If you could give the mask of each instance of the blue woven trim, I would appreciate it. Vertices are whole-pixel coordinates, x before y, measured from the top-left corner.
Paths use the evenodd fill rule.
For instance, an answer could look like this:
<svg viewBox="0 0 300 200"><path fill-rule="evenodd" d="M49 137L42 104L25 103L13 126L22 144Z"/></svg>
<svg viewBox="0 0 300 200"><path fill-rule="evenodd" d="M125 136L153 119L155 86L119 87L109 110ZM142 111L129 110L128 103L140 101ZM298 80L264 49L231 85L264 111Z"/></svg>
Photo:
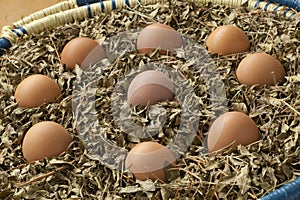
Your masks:
<svg viewBox="0 0 300 200"><path fill-rule="evenodd" d="M101 7L101 11L104 12L105 7L103 1L101 0L99 0Z"/></svg>
<svg viewBox="0 0 300 200"><path fill-rule="evenodd" d="M293 13L290 17L291 18L293 18L296 14L297 13Z"/></svg>
<svg viewBox="0 0 300 200"><path fill-rule="evenodd" d="M112 0L112 9L115 10L116 8L116 4L115 0Z"/></svg>
<svg viewBox="0 0 300 200"><path fill-rule="evenodd" d="M12 30L14 34L15 33L18 37L21 37L21 34L16 30Z"/></svg>
<svg viewBox="0 0 300 200"><path fill-rule="evenodd" d="M277 3L281 5L296 9L298 11L300 11L300 0L268 0L273 3Z"/></svg>
<svg viewBox="0 0 300 200"><path fill-rule="evenodd" d="M297 179L291 182L284 185L280 188L269 194L259 199L260 200L296 200L300 199L300 192L299 188L300 184L300 177L297 178Z"/></svg>
<svg viewBox="0 0 300 200"><path fill-rule="evenodd" d="M268 7L271 3L272 2L268 1L264 8L264 11L267 11Z"/></svg>
<svg viewBox="0 0 300 200"><path fill-rule="evenodd" d="M25 34L27 34L27 31L22 27L18 27L17 29L11 30L19 37L20 37ZM19 31L21 31L22 34L21 35Z"/></svg>
<svg viewBox="0 0 300 200"><path fill-rule="evenodd" d="M262 1L260 0L258 0L255 5L254 7L258 7L260 2Z"/></svg>
<svg viewBox="0 0 300 200"><path fill-rule="evenodd" d="M76 0L77 4L79 7L82 6L89 4L97 3L99 0Z"/></svg>
<svg viewBox="0 0 300 200"><path fill-rule="evenodd" d="M76 2L79 7L85 5L86 4L85 0L76 0Z"/></svg>
<svg viewBox="0 0 300 200"><path fill-rule="evenodd" d="M20 29L23 34L27 34L27 31L22 27L18 27L19 31Z"/></svg>
<svg viewBox="0 0 300 200"><path fill-rule="evenodd" d="M9 40L5 38L0 38L0 55L3 55L5 49L6 50L7 50L12 46Z"/></svg>
<svg viewBox="0 0 300 200"><path fill-rule="evenodd" d="M279 3L274 9L274 11L277 11L281 6Z"/></svg>
<svg viewBox="0 0 300 200"><path fill-rule="evenodd" d="M284 16L288 15L286 14L292 9L289 8L284 11Z"/></svg>
<svg viewBox="0 0 300 200"><path fill-rule="evenodd" d="M90 18L94 17L92 15L90 4L88 2L86 3L88 12L88 17Z"/></svg>
<svg viewBox="0 0 300 200"><path fill-rule="evenodd" d="M130 7L130 5L129 0L125 0L126 5L129 7Z"/></svg>

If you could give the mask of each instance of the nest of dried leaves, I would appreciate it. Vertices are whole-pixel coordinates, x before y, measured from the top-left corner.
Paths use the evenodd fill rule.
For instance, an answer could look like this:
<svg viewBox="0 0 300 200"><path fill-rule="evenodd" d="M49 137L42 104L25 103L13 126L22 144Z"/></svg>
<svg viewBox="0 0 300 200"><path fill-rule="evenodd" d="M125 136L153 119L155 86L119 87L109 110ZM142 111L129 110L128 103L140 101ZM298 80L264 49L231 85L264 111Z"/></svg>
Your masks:
<svg viewBox="0 0 300 200"><path fill-rule="evenodd" d="M299 32L300 16L296 15L292 20L275 13L268 13L257 10L250 11L243 7L236 9L215 5L197 5L188 2L170 1L170 2L135 8L114 11L108 14L102 14L92 19L65 25L49 31L22 39L6 54L0 58L1 103L0 110L0 199L7 199L168 199L255 199L272 191L276 188L300 175L300 141L298 137L300 130L300 30ZM200 105L198 135L185 153L178 161L177 165L170 169L169 174L172 179L167 183L163 184L151 181L136 181L131 174L117 170L112 170L103 164L86 150L74 124L74 118L72 112L72 91L77 72L68 71L60 62L60 53L65 44L71 39L78 36L85 36L102 41L126 30L141 28L153 22L167 23L183 34L188 36L202 45L212 29L224 24L235 24L243 29L251 40L251 52L266 52L279 59L287 72L286 81L275 86L256 86L250 87L238 84L235 74L235 69L246 53L228 56L211 55L220 73L220 78L225 86L227 101L226 105L212 109L210 97L207 93L207 84L201 79L201 75L177 55L161 56L154 54L150 57L132 52L119 56L111 65L107 65L99 79L99 85L96 95L96 107L99 122L103 128L100 134L104 134L115 145L129 149L135 144L144 140L126 135L116 124L111 112L112 94L118 79L134 68L153 61L161 62L180 71L192 86ZM239 146L236 150L229 150L214 154L205 154L205 137L213 118L227 110L244 111L256 122L261 134L261 141L246 147ZM28 165L22 155L22 140L26 132L33 124L46 120L56 121L66 127L73 137L73 142L65 153L56 158L40 160ZM36 73L44 74L56 79L63 91L62 100L36 108L26 109L18 107L13 96L17 85L26 77ZM150 140L155 140L165 145L176 135L180 122L181 108L176 101L160 104L167 109L167 120L165 126ZM150 120L148 113L152 110L148 107L131 109L137 123L144 125Z"/></svg>

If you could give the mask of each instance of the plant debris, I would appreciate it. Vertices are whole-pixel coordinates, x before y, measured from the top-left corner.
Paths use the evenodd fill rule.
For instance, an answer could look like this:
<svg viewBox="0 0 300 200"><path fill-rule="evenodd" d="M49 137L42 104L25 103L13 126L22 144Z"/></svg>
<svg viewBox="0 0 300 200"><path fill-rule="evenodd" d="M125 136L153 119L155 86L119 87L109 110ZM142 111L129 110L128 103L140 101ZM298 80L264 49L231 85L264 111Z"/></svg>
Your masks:
<svg viewBox="0 0 300 200"><path fill-rule="evenodd" d="M0 102L0 199L153 199L256 199L270 192L300 175L300 141L299 137L300 127L300 17L298 13L291 21L277 13L266 13L259 10L250 11L243 7L234 9L218 5L200 5L187 1L171 1L163 3L113 11L82 22L76 22L21 39L4 55L0 58ZM60 53L67 42L78 36L85 36L103 42L119 33L142 28L154 22L165 23L204 47L204 42L210 32L218 26L226 24L234 24L243 29L250 38L251 48L249 52L228 56L210 55L218 70L220 77L203 77L203 71L195 70L193 59L187 59L179 53L160 57L155 51L150 57L130 51L124 54L115 53L111 58L112 63L103 66L97 85L95 100L96 115L102 130L91 130L84 125L90 122L73 113L72 104L74 84L81 70L69 71L60 62ZM177 100L161 103L154 108L137 106L129 110L135 124L146 125L153 131L159 133L147 138L140 138L135 135L126 134L131 127L119 126L111 109L113 102L122 108L126 105L125 101L121 101L113 94L119 81L126 75L130 77L136 69L141 70L149 62L162 63L181 74L185 81L179 83L192 86L195 95L187 98L195 98L200 107L191 120L192 127L196 128L197 134L186 152L181 152L177 164L168 171L171 181L163 184L149 180L145 181L136 180L131 174L125 171L112 169L102 163L118 157L109 154L110 148L98 148L100 154L91 153L84 140L79 134L75 122L81 122L84 134L104 137L117 147L128 150L141 141L154 140L166 146L179 132L184 109ZM240 146L235 150L225 150L216 154L207 154L205 137L211 123L220 113L233 110L244 112L256 122L261 134L261 140L246 147ZM55 158L48 158L28 164L22 155L22 140L27 130L34 124L46 120L52 120L66 127L73 137L73 141L66 152ZM265 52L279 59L287 72L285 81L275 86L247 86L239 84L235 76L235 71L238 64L250 52ZM14 91L21 80L34 73L44 74L56 80L62 89L62 97L60 101L30 109L18 108L14 98ZM210 85L218 86L217 81L224 83L224 90L226 97L226 106L209 95ZM161 120L158 116L162 107L166 115L164 126L160 126ZM119 88L128 87L129 82L125 81ZM97 141L92 146L97 148ZM185 92L179 90L178 94Z"/></svg>

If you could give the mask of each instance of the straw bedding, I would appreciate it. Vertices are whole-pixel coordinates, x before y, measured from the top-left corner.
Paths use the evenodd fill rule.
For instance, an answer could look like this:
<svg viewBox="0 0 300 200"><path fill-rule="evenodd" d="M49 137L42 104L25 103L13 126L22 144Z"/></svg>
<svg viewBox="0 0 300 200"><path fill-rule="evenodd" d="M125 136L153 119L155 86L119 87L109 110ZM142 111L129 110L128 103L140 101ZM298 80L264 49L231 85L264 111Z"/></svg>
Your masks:
<svg viewBox="0 0 300 200"><path fill-rule="evenodd" d="M300 142L299 138L300 126L300 46L299 15L291 20L275 13L265 13L260 10L249 11L245 8L234 9L216 5L197 5L187 2L169 2L112 12L108 14L101 14L95 18L58 27L53 30L19 40L8 53L0 58L1 103L0 110L0 154L0 199L9 199L154 199L255 199L272 191L276 188L300 175ZM161 56L154 54L149 57L132 52L122 55L104 69L105 73L99 77L96 105L99 122L104 128L101 133L117 145L129 149L142 139L128 137L114 122L110 108L113 99L111 95L118 79L129 71L146 63L154 61L162 62L173 68L178 68L193 87L200 103L198 135L187 151L169 172L171 179L168 183L162 184L151 181L136 181L131 174L108 168L86 150L74 124L72 112L72 91L77 71L71 72L61 65L59 55L64 45L71 39L78 36L87 36L101 42L123 31L145 27L154 22L167 23L181 33L188 36L202 45L210 32L219 25L234 24L242 28L251 39L251 48L249 52L266 52L279 59L287 72L286 81L275 86L257 86L249 87L238 83L234 73L238 64L247 53L228 56L211 55L220 73L220 77L224 84L227 100L226 105L215 110L211 106L206 84L198 73L179 55ZM205 150L205 137L212 120L221 112L234 110L245 112L256 122L261 134L261 141L246 147L239 146L236 150L226 150L216 154L207 154ZM73 137L73 142L65 153L56 158L40 160L28 165L22 155L22 140L26 132L33 124L45 120L55 121L66 127ZM29 75L36 73L45 74L57 81L62 89L62 99L54 103L31 109L18 108L13 97L15 89L19 82ZM167 144L177 132L180 120L180 105L174 101L161 104L166 108L168 115L167 124L158 135L151 138L163 144ZM137 123L145 124L150 107L137 107L131 111Z"/></svg>

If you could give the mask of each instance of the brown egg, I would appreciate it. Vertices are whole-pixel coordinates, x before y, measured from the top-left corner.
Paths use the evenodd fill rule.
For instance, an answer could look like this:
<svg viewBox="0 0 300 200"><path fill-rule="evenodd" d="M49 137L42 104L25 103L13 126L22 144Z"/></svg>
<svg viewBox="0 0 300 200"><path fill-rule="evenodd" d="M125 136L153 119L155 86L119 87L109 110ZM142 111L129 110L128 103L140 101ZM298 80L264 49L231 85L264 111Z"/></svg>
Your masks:
<svg viewBox="0 0 300 200"><path fill-rule="evenodd" d="M52 157L57 156L66 150L69 144L71 143L72 139L66 129L60 125L54 122L49 121L45 121L36 124L29 129L24 138L23 141L22 151L25 158L28 162L32 162L32 161L44 159L46 157Z"/></svg>
<svg viewBox="0 0 300 200"><path fill-rule="evenodd" d="M67 68L72 70L74 69L76 64L77 64L83 69L87 69L90 65L95 64L105 58L106 56L105 52L101 45L96 41L86 37L79 37L73 39L66 44L61 54L61 60L62 64L65 64Z"/></svg>
<svg viewBox="0 0 300 200"><path fill-rule="evenodd" d="M169 26L164 24L156 23L148 26L143 29L140 33L137 39L137 49L139 53L141 53L150 54L153 50L158 49L160 49L159 53L165 55L166 53L170 51L174 51L177 47L178 48L182 47L183 43L182 37L181 36L176 30Z"/></svg>
<svg viewBox="0 0 300 200"><path fill-rule="evenodd" d="M153 70L149 70L141 73L136 76L132 81L129 86L128 91L128 103L134 106L139 105L152 105L162 101L172 100L174 97L174 90L175 92L174 86L172 81L161 72Z"/></svg>
<svg viewBox="0 0 300 200"><path fill-rule="evenodd" d="M17 87L14 95L17 102L20 107L29 108L37 107L42 105L46 103L51 103L55 101L61 94L61 92L60 88L56 82L52 79L47 76L38 74L34 75L32 75L24 79Z"/></svg>
<svg viewBox="0 0 300 200"><path fill-rule="evenodd" d="M141 180L146 180L148 177L154 181L167 182L167 175L165 169L169 166L176 163L176 159L170 150L164 146L158 143L154 142L145 142L138 144L134 147L131 150L128 154L125 161L125 166L130 172L134 174L135 177Z"/></svg>
<svg viewBox="0 0 300 200"><path fill-rule="evenodd" d="M212 32L208 37L206 41L206 45L211 53L216 53L222 55L227 55L241 53L249 50L250 49L250 45L248 37L241 29L233 25L225 25L220 27L219 27Z"/></svg>
<svg viewBox="0 0 300 200"><path fill-rule="evenodd" d="M209 151L211 152L216 151L223 148L228 146L228 145L232 144L231 148L235 148L238 145L247 145L259 140L260 136L259 131L254 121L250 117L243 113L239 112L227 112L216 119L213 123L209 130L207 142Z"/></svg>
<svg viewBox="0 0 300 200"><path fill-rule="evenodd" d="M236 71L236 75L238 79L238 80L241 84L252 85L274 85L279 82L284 80L285 74L285 70L280 62L272 56L265 53L254 53L252 54L248 54L240 63Z"/></svg>

